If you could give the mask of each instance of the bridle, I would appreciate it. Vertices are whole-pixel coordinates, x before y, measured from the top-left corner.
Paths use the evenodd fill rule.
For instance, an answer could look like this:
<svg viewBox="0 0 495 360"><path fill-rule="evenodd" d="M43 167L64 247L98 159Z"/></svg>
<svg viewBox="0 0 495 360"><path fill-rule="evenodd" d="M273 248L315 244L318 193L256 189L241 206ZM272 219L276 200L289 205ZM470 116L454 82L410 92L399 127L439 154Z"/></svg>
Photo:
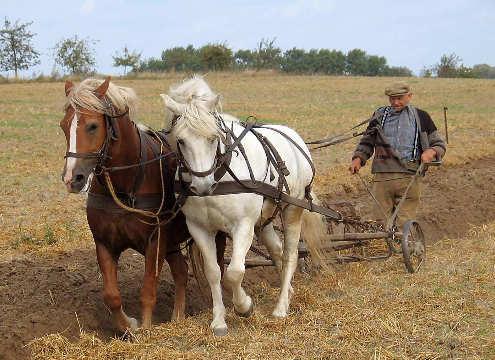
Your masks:
<svg viewBox="0 0 495 360"><path fill-rule="evenodd" d="M179 177L181 182L184 184L183 173L188 173L191 175L198 177L206 177L214 173L214 180L218 181L224 176L226 172L231 172L229 167L234 151L238 155L240 151L246 160L247 165L252 179L255 179L244 151L241 141L244 137L253 127L255 123L246 123L243 131L238 137L234 134L233 129L228 128L220 114L216 112L209 113L216 119L217 126L222 133L218 138L216 153L212 166L208 170L202 171L197 171L193 169L184 156L179 142L177 140L177 160L179 164ZM180 116L176 116L173 120L171 129L173 128ZM224 152L221 151L221 141L224 145Z"/></svg>
<svg viewBox="0 0 495 360"><path fill-rule="evenodd" d="M98 159L92 172L96 175L101 175L105 163L107 159L111 159L109 152L111 141L117 140L119 136L118 129L116 123L116 119L123 117L129 113L129 107L124 112L116 115L111 115L106 112L103 114L106 128L106 134L105 139L99 150L95 152L73 152L67 151L65 154L64 159L69 158L92 159ZM111 111L112 107L107 100L106 105L107 109Z"/></svg>
<svg viewBox="0 0 495 360"><path fill-rule="evenodd" d="M189 163L185 158L182 152L179 142L177 142L177 155L180 165L184 167L192 175L199 177L205 177L215 172L218 168L222 166L225 161L225 157L226 153L221 153L220 146L220 140L217 144L216 155L214 161L212 165L209 170L203 171L197 171L193 170Z"/></svg>

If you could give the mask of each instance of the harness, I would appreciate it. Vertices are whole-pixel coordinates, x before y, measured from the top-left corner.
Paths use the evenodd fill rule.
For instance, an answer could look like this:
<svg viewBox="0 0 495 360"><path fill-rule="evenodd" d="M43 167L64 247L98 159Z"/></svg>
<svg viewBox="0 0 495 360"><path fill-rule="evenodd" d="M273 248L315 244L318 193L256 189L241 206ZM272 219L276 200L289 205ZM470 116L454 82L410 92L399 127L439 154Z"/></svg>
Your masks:
<svg viewBox="0 0 495 360"><path fill-rule="evenodd" d="M329 217L337 221L343 221L343 216L339 212L314 204L311 194L311 189L315 174L315 167L309 156L300 145L295 142L290 136L277 129L253 122L247 122L251 117L240 123L243 129L239 136L234 135L233 126L229 128L219 113L211 113L215 117L218 126L224 135L221 139L225 146L224 152L220 152L220 142L218 143L216 155L212 167L206 171L194 171L184 157L179 144L177 144L178 176L179 180L174 182L174 189L182 198L183 203L188 196L200 196L190 191L190 183L184 180L183 174L188 173L197 177L205 177L213 173L216 181L220 180L227 172L232 177L233 181L219 181L216 187L209 196L248 193L254 193L274 200L276 206L273 214L261 225L261 229L270 223L282 209L282 204L291 204ZM298 149L305 158L312 170L312 177L310 183L306 186L304 199L300 199L290 196L290 191L286 178L290 173L284 161L270 140L257 130L262 128L277 132ZM248 133L252 133L260 143L267 159L267 167L263 180L256 180L251 165L245 151L242 140ZM249 180L240 180L230 167L230 161L234 151L243 156L244 161L249 172ZM270 180L274 180L274 175L271 171L272 167L278 176L276 187L265 182L270 170Z"/></svg>
<svg viewBox="0 0 495 360"><path fill-rule="evenodd" d="M104 98L108 112L103 113L106 130L106 136L103 143L98 151L94 152L66 152L64 158L96 159L97 161L93 169L93 173L104 188L106 186L101 177L105 177L109 174L117 171L121 171L138 168L132 187L128 192L114 192L121 200L130 206L134 206L137 198L136 194L141 186L144 179L144 172L146 165L159 161L162 165L162 160L175 155L173 152L163 153L163 146L159 146L153 138L163 145L163 143L167 144L165 137L158 132L152 131L152 136L146 132L137 127L136 128L139 140L139 158L138 162L130 165L108 167L104 164L113 158L109 154L111 143L118 140L120 136L117 124L118 119L128 115L129 109L127 108L123 113L117 114L113 114L113 108L108 100ZM94 201L95 195L101 195L88 192L88 199L90 208ZM150 147L154 155L153 159L148 159L147 151ZM149 203L141 206L149 207ZM139 202L143 202L141 198Z"/></svg>
<svg viewBox="0 0 495 360"><path fill-rule="evenodd" d="M170 180L164 173L166 169L163 162L166 158L176 155L171 151L164 153L164 144L168 145L164 135L150 129L152 135L136 127L139 140L139 162L129 165L109 167L105 165L107 161L112 159L109 153L112 142L119 140L119 132L117 124L118 119L128 114L129 109L120 114L114 114L113 106L105 96L107 111L103 114L106 128L106 137L100 149L95 152L66 152L64 158L98 159L92 171L99 183L107 190L109 194L99 194L88 191L87 208L100 209L114 213L130 212L150 219L154 222L148 222L142 219L137 220L154 227L149 237L148 242L157 234L157 254L155 268L158 272L158 260L161 227L173 220L180 211L180 205L175 201L172 190L166 193L167 189L173 190L173 183L166 186L165 179ZM144 173L146 165L159 161L162 193L149 196L135 196L144 181ZM131 191L125 192L117 192L109 175L114 172L129 170L137 167L137 171ZM147 151L150 147L154 155L152 159L147 159Z"/></svg>

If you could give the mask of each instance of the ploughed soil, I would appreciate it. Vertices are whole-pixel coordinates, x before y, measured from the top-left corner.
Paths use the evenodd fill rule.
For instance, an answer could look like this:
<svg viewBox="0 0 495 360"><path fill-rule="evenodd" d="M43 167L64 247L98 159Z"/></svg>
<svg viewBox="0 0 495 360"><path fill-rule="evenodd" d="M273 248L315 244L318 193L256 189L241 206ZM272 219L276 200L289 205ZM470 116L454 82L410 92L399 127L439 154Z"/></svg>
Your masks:
<svg viewBox="0 0 495 360"><path fill-rule="evenodd" d="M70 338L77 337L81 328L87 331L94 331L104 338L119 336L114 331L109 313L104 304L100 293L102 282L93 250L87 249L78 251L58 254L48 258L40 258L33 255L22 255L12 260L0 262L0 360L26 358L29 354L25 345L32 339L46 334L59 332ZM495 155L462 165L433 169L425 179L419 219L429 242L445 238L462 238L472 226L495 221ZM142 256L128 251L121 256L119 277L125 311L131 316L139 318L140 309L139 292L144 266ZM165 265L158 291L158 300L154 316L154 323L169 321L173 303L173 286L170 273ZM369 212L370 198L363 189L357 192L346 192L344 188L340 193L328 194L325 199L350 201L363 214ZM209 302L202 296L191 274L187 294L187 314L192 315L209 308ZM253 283L263 279L275 287L279 280L273 267L247 269L245 281L247 289Z"/></svg>

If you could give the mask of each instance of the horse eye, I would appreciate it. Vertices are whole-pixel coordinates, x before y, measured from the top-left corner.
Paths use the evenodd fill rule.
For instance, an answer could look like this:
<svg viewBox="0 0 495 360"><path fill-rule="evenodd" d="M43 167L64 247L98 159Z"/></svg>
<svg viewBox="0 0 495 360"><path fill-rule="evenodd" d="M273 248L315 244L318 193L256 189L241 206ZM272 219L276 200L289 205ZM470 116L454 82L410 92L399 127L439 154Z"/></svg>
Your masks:
<svg viewBox="0 0 495 360"><path fill-rule="evenodd" d="M90 123L92 124L88 124L86 128L87 132L94 132L98 127L99 126L95 123Z"/></svg>
<svg viewBox="0 0 495 360"><path fill-rule="evenodd" d="M184 140L180 138L178 139L177 140L178 144L180 145L184 145Z"/></svg>
<svg viewBox="0 0 495 360"><path fill-rule="evenodd" d="M210 144L213 144L215 142L216 138L214 137L210 138L208 140Z"/></svg>

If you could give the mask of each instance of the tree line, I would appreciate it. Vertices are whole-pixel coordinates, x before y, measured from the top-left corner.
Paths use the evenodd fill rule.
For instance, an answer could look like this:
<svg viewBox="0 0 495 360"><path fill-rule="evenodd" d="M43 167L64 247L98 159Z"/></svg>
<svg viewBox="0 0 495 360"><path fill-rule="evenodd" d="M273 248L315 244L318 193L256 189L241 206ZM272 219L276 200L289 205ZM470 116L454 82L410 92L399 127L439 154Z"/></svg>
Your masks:
<svg viewBox="0 0 495 360"><path fill-rule="evenodd" d="M175 47L163 50L160 57L143 59L138 51L131 51L125 46L113 56L113 66L124 68L124 74L128 74L128 68L132 73L147 72L189 72L212 71L274 70L282 73L370 76L413 76L412 71L406 67L389 66L385 57L367 54L364 50L354 49L345 53L339 50L323 49L313 49L309 50L294 48L284 51L276 45L275 39L261 39L255 49L241 49L234 52L226 43L210 43L198 48L191 45L184 47ZM0 30L0 71L14 71L16 79L20 70L25 70L40 63L40 53L33 48L32 39L37 35L29 30L32 22L23 23L18 20L12 24L6 17L3 26ZM96 61L94 46L98 41L87 38L80 38L75 34L73 37L62 39L52 49L54 62L67 73L78 75L95 73ZM495 78L495 67L485 64L479 64L468 68L455 53L442 56L439 63L423 69L421 76L481 78Z"/></svg>
<svg viewBox="0 0 495 360"><path fill-rule="evenodd" d="M355 49L345 53L339 50L321 49L312 49L308 51L304 49L294 48L284 51L275 45L275 39L262 39L255 49L241 49L235 52L225 44L208 44L199 48L190 45L186 47L176 47L164 50L159 58L150 58L137 62L132 69L136 72L145 72L182 71L186 72L209 71L244 70L274 70L286 73L307 74L374 76L412 76L412 71L405 67L392 67L388 65L385 57L370 55L360 49Z"/></svg>

